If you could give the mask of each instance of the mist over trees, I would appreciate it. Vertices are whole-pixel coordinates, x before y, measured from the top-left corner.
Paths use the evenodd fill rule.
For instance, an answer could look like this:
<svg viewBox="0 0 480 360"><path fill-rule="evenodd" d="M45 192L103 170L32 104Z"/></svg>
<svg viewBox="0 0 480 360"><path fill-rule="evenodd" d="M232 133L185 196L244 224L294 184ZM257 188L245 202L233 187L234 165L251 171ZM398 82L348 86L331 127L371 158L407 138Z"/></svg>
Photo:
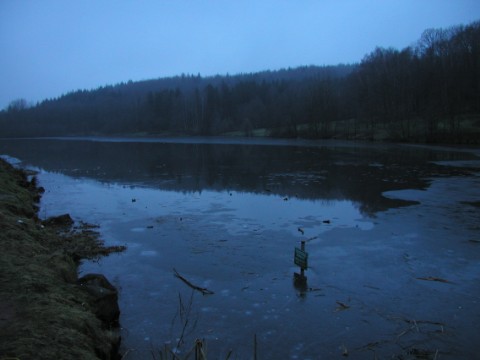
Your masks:
<svg viewBox="0 0 480 360"><path fill-rule="evenodd" d="M434 142L480 142L480 21L466 26L425 30L416 44L401 50L390 48L377 48L363 58L359 64L317 67L313 66L230 76L202 77L198 75L183 75L170 78L117 84L88 91L80 90L30 106L23 100L16 100L5 110L0 113L0 137L100 135L233 135L256 136L359 139Z"/></svg>

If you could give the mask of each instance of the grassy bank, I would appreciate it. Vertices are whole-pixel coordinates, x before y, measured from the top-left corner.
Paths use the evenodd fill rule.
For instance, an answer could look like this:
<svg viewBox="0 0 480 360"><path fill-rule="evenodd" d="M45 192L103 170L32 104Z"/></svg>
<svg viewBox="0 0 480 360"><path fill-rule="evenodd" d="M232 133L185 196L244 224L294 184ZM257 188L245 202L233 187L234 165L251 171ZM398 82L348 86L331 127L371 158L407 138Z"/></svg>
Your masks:
<svg viewBox="0 0 480 360"><path fill-rule="evenodd" d="M41 222L37 216L37 203L40 197L41 189L37 188L35 178L29 178L25 172L17 169L0 159L0 254L0 359L116 359L119 336L115 327L98 318L97 299L78 282L77 269L80 259L94 257L118 249L110 249L103 247L95 233L85 228L72 229L56 222Z"/></svg>

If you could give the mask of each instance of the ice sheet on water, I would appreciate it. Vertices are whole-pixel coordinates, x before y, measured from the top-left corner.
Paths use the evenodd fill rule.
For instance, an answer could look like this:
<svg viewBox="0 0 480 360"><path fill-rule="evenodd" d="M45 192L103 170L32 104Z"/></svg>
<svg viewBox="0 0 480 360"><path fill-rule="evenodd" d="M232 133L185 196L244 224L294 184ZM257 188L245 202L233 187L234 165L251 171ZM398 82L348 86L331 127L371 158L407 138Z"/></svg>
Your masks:
<svg viewBox="0 0 480 360"><path fill-rule="evenodd" d="M23 162L19 159L8 155L2 154L1 156L0 154L0 158L4 160L13 165L17 165Z"/></svg>
<svg viewBox="0 0 480 360"><path fill-rule="evenodd" d="M151 257L156 256L158 255L157 251L151 250L143 250L145 251L141 251L140 254L142 256L146 256Z"/></svg>

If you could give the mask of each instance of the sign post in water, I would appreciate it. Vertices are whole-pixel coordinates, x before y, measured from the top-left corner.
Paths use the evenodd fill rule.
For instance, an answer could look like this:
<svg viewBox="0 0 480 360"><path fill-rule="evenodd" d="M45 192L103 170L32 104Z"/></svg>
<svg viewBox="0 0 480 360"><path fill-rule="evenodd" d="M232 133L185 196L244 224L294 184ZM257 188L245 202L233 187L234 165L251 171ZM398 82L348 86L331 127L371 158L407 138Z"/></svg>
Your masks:
<svg viewBox="0 0 480 360"><path fill-rule="evenodd" d="M296 273L294 273L295 278L295 282L304 283L306 283L307 279L304 273L306 269L307 271L308 265L308 254L305 250L305 242L303 239L301 242L301 246L300 248L296 247L295 249L294 256L294 264L300 267L300 274Z"/></svg>

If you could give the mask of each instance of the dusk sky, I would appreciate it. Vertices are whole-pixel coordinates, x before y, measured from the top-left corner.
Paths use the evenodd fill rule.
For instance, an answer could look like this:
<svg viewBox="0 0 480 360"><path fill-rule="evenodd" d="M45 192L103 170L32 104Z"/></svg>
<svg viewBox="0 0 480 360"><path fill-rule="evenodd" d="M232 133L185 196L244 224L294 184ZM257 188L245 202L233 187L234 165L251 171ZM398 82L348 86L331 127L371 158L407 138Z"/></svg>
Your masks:
<svg viewBox="0 0 480 360"><path fill-rule="evenodd" d="M130 1L0 0L0 109L5 108L12 100L23 98L32 103L80 89L90 89L109 84L185 74L215 75L234 74L308 65L332 65L358 62L377 46L401 49L413 44L426 28L444 28L480 20L480 0L320 0L316 1L258 0L231 1L227 0L184 0Z"/></svg>

